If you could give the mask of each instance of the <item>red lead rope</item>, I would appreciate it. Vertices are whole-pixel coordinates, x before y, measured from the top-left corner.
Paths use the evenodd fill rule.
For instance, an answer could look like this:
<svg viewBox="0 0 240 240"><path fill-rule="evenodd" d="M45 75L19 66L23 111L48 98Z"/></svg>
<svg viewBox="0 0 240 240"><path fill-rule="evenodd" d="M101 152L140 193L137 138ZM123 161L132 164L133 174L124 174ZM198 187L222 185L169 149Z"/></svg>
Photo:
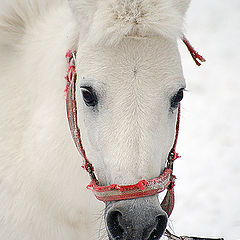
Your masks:
<svg viewBox="0 0 240 240"><path fill-rule="evenodd" d="M86 187L92 190L98 200L105 202L110 201L131 199L154 195L167 190L165 197L161 204L164 211L170 216L172 212L174 205L174 187L176 178L173 174L173 161L180 157L175 151L176 146L178 137L180 118L180 105L179 103L178 112L176 126L176 131L175 140L172 148L169 154L167 166L163 172L159 177L148 180L142 180L135 184L131 185L120 185L114 184L107 186L100 186L98 181L94 173L94 169L92 165L87 158L85 151L82 144L80 132L77 122L77 107L75 95L76 87L76 82L77 76L75 68L75 62L76 52L72 51L67 51L66 57L68 64L68 69L66 78L67 82L66 87L66 102L67 114L70 130L75 144L79 152L82 156L84 160L82 167L89 173L91 179L91 183ZM193 48L190 50L194 51ZM194 54L190 53L194 56Z"/></svg>

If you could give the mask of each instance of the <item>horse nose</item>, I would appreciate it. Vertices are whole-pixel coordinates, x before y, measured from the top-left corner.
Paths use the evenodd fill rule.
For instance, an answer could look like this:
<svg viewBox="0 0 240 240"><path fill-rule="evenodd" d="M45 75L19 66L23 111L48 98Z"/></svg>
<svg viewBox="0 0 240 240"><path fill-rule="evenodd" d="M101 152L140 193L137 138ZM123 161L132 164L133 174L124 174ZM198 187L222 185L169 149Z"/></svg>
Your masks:
<svg viewBox="0 0 240 240"><path fill-rule="evenodd" d="M126 219L124 219L122 213L119 211L113 211L108 214L107 221L108 228L110 235L110 239L117 240L128 239L130 240L130 238L132 232L134 237L135 235L134 239L151 240L158 240L163 234L165 230L167 223L167 217L164 215L160 215L156 217L154 223L152 224L145 224L148 225L148 226L141 230L137 233L133 233L135 231L134 230L129 228L133 227L131 226L132 225L127 223ZM137 235L140 235L140 238L136 238Z"/></svg>
<svg viewBox="0 0 240 240"><path fill-rule="evenodd" d="M167 215L162 210L159 205L155 206L146 204L145 207L141 204L135 204L140 200L138 199L133 201L129 200L122 201L119 203L112 205L106 215L106 222L109 238L111 240L158 240L163 234L165 230L167 223Z"/></svg>

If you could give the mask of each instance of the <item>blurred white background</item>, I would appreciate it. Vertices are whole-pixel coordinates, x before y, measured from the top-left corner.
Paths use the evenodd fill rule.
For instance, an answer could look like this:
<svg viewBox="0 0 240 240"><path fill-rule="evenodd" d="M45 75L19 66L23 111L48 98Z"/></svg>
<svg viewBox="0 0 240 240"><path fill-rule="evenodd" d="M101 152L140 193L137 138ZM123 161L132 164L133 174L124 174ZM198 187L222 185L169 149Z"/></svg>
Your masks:
<svg viewBox="0 0 240 240"><path fill-rule="evenodd" d="M179 140L177 149L182 158L177 160L175 166L175 173L177 177L176 188L176 203L171 220L171 225L176 234L206 237L223 237L227 240L235 240L240 239L240 134L240 0L203 0L199 1L193 0L186 18L186 32L187 37L198 52L208 60L201 67L197 67L183 44L179 43L182 56L184 73L187 83L187 90L182 106L182 114Z"/></svg>

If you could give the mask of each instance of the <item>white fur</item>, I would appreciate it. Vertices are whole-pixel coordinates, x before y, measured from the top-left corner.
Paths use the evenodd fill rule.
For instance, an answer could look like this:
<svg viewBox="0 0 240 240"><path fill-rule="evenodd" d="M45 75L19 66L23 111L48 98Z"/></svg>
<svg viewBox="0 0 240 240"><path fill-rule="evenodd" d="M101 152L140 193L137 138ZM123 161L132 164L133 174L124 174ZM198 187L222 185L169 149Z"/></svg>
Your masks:
<svg viewBox="0 0 240 240"><path fill-rule="evenodd" d="M63 0L0 0L0 79L1 83L0 94L0 204L0 239L9 240L57 240L66 239L70 240L101 239L101 234L95 229L100 227L96 219L103 214L99 211L105 206L95 200L92 194L85 189L88 182L88 176L80 167L80 158L76 151L70 135L66 118L64 90L65 86L64 78L67 65L64 56L68 49L78 49L77 70L79 74L78 89L79 124L82 132L83 143L89 158L94 164L98 176L102 183L133 183L140 179L155 177L162 171L169 150L173 142L176 112L169 112L169 99L184 83L176 40L181 33L183 16L189 1L181 0L176 2L164 0L123 1L79 0L70 1L71 6L76 7L73 11L78 23L75 22L67 2ZM99 95L98 111L93 112L84 105L79 88L84 81L93 84Z"/></svg>

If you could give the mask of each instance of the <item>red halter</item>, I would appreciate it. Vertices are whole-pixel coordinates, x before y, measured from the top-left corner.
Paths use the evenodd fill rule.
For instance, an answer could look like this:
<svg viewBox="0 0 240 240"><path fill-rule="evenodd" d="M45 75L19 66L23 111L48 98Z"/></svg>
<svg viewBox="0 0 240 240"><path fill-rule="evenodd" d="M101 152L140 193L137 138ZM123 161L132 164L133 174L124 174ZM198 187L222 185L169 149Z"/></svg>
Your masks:
<svg viewBox="0 0 240 240"><path fill-rule="evenodd" d="M167 166L163 172L160 176L149 180L142 180L137 183L133 185L120 185L114 184L107 186L100 186L99 182L96 177L94 173L94 169L92 165L87 158L86 154L81 141L80 131L78 127L77 120L77 108L75 95L76 87L76 83L77 75L75 69L75 58L76 52L68 51L66 55L67 61L69 65L66 78L67 82L66 90L66 102L67 114L69 125L74 142L79 152L82 156L84 160L82 167L89 173L91 179L91 183L86 187L92 190L98 200L105 202L110 201L131 199L149 196L157 194L162 192L167 189L167 193L164 199L161 204L164 211L170 216L172 212L174 205L174 187L176 178L173 174L173 161L180 157L175 151L176 146L178 137L180 118L180 105L179 103L176 127L176 131L175 140L172 148L169 154L168 159ZM195 60L201 55L196 54L192 53L196 53L192 47L190 52ZM186 46L191 45L187 41Z"/></svg>

